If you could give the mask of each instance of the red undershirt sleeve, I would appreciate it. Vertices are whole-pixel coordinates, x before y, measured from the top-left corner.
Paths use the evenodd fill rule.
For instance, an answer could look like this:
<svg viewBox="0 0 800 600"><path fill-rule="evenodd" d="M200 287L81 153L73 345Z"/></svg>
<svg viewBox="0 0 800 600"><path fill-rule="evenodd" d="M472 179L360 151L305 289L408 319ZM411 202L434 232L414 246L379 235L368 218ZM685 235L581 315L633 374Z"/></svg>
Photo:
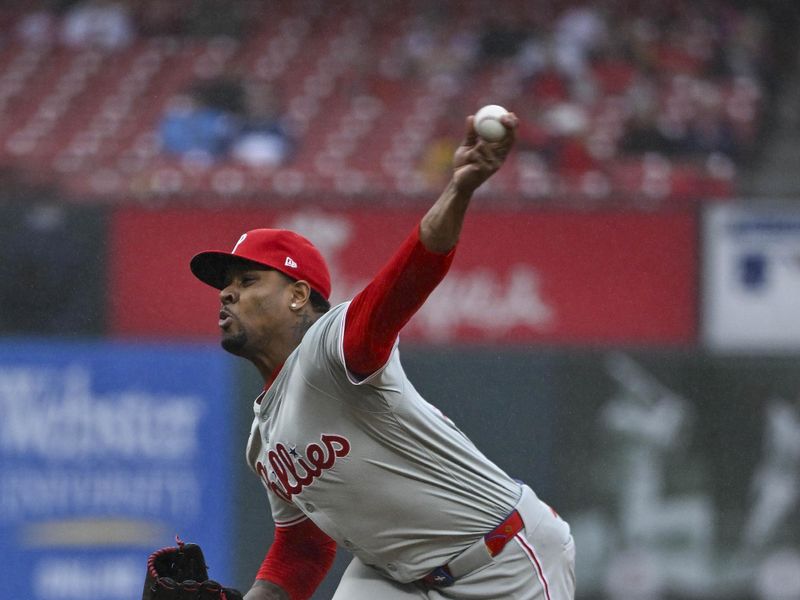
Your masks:
<svg viewBox="0 0 800 600"><path fill-rule="evenodd" d="M444 254L432 252L425 247L419 237L418 224L400 247L373 279L351 302L347 312L343 343L345 363L350 372L361 377L366 377L381 368L387 362L398 333L422 305L446 274L453 260L455 248Z"/></svg>
<svg viewBox="0 0 800 600"><path fill-rule="evenodd" d="M297 524L284 527L276 527L273 542L257 574L256 579L269 581L278 585L287 592L291 600L304 600L310 598L332 566L336 552L336 542L316 526L312 520L308 519Z"/></svg>

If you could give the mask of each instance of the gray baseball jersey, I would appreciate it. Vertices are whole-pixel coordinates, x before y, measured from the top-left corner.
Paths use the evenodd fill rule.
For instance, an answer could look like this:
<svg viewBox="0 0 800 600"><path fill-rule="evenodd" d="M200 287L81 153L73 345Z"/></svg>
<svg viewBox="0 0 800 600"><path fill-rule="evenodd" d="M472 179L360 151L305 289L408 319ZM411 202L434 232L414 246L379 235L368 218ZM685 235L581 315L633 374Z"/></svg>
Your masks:
<svg viewBox="0 0 800 600"><path fill-rule="evenodd" d="M362 563L401 583L418 580L488 533L514 509L521 497L521 485L483 455L449 419L419 395L402 369L396 344L386 365L366 379L358 380L346 370L343 352L343 333L348 302L334 307L313 324L269 388L255 401L255 416L247 449L247 461L266 487L276 527L288 526L309 518L340 545L350 550Z"/></svg>

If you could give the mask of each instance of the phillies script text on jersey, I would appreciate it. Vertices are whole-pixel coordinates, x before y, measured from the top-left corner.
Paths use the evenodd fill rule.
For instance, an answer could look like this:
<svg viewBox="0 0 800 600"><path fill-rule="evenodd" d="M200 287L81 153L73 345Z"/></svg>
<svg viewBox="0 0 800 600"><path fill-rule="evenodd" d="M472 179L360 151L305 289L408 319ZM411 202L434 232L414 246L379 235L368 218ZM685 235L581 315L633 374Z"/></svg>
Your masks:
<svg viewBox="0 0 800 600"><path fill-rule="evenodd" d="M325 471L333 466L337 458L347 456L351 447L347 438L334 434L321 434L321 444L312 442L305 447L305 458L301 457L294 446L288 449L284 443L278 443L267 452L267 458L274 477L278 481L270 481L264 466L260 461L255 466L265 485L269 486L277 495L288 502L292 502L292 496L300 493L304 487L309 485Z"/></svg>

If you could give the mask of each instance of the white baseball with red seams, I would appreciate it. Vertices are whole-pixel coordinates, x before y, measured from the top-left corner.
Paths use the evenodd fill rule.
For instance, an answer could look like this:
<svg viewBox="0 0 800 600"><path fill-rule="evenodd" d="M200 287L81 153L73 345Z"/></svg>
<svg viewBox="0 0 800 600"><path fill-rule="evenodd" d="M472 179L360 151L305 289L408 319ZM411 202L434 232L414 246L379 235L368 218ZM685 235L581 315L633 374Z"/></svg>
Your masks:
<svg viewBox="0 0 800 600"><path fill-rule="evenodd" d="M496 142L502 140L505 136L507 132L505 127L500 120L502 116L509 113L503 106L491 104L485 106L478 110L474 117L474 124L476 131L480 137L487 141Z"/></svg>

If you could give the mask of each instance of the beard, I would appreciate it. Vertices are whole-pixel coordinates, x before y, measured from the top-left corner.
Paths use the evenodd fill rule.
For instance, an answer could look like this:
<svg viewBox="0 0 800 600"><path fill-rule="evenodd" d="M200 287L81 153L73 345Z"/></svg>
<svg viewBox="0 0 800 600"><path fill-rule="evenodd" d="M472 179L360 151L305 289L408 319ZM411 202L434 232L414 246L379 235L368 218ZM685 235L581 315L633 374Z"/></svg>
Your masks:
<svg viewBox="0 0 800 600"><path fill-rule="evenodd" d="M224 350L232 354L239 356L244 356L248 340L247 335L243 330L235 334L226 335L221 341L221 345Z"/></svg>

